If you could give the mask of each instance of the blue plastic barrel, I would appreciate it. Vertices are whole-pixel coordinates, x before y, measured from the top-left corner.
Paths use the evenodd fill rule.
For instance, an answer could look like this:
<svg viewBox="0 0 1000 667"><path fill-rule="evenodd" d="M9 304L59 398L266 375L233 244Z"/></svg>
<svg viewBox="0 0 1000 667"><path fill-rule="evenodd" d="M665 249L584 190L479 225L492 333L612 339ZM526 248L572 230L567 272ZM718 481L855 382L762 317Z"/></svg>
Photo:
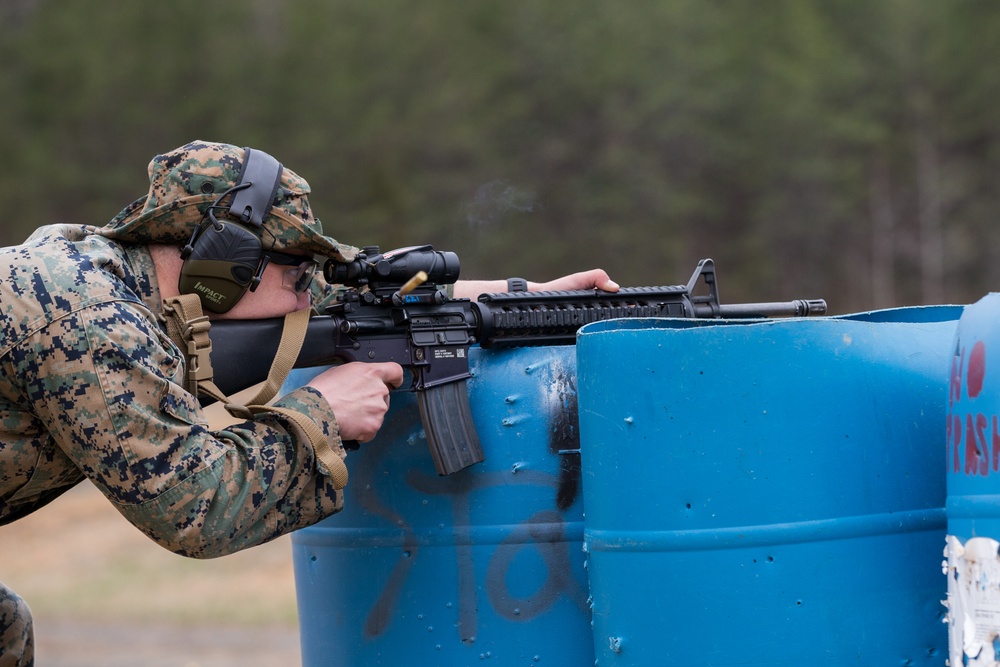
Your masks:
<svg viewBox="0 0 1000 667"><path fill-rule="evenodd" d="M947 563L949 640L951 665L995 665L1000 657L996 637L1000 629L1000 491L1000 294L991 294L967 307L959 322L953 347L946 422L947 514L948 543L945 552Z"/></svg>
<svg viewBox="0 0 1000 667"><path fill-rule="evenodd" d="M941 448L950 351L961 307L937 306L866 313L847 317L761 321L652 320L607 322L584 327L578 338L578 380L585 507L585 539L592 596L595 651L599 666L943 665L947 642L941 601L946 590L940 561L945 535L945 485Z"/></svg>
<svg viewBox="0 0 1000 667"><path fill-rule="evenodd" d="M349 478L345 511L292 536L303 662L304 666L465 666L474 664L535 667L593 665L594 658L587 601L579 447L576 419L575 352L571 346L489 352L471 349L470 403L487 461L450 476L440 477L435 473L413 393L398 391L392 395L390 412L380 437L348 455Z"/></svg>

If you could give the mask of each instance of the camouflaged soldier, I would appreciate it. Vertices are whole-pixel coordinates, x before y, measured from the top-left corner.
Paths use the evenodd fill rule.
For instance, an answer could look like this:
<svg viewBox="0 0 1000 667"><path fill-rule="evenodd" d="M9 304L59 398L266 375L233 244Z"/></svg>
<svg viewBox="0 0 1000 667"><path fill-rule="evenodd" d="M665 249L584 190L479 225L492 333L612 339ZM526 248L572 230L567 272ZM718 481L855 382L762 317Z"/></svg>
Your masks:
<svg viewBox="0 0 1000 667"><path fill-rule="evenodd" d="M56 225L40 228L23 245L2 249L0 288L0 373L0 525L24 517L86 478L93 482L123 516L161 546L183 555L202 558L228 554L314 523L342 508L342 440L369 441L383 422L391 388L402 383L402 369L396 364L346 364L327 370L263 410L222 429L211 429L197 397L189 391L187 353L166 333L164 300L192 293L212 317L261 318L305 310L329 288L314 274L317 258L352 259L356 250L324 235L308 204L309 184L265 153L228 145L197 141L154 158L149 164L150 190L103 227ZM21 600L0 585L0 665L30 663L30 617ZM542 284L529 283L529 289L617 288L602 270L593 270ZM454 287L458 296L505 289L503 281L461 282Z"/></svg>
<svg viewBox="0 0 1000 667"><path fill-rule="evenodd" d="M162 299L176 293L183 264L178 248L189 243L196 228L209 235L226 220L211 207L225 202L240 177L246 150L232 146L197 141L151 160L149 193L125 209L104 228L64 225L41 228L22 246L3 249L0 289L0 360L4 377L0 397L0 524L15 520L40 507L88 477L129 521L166 549L194 557L220 556L266 541L334 513L343 506L341 490L317 461L314 447L288 413L266 412L219 432L210 431L198 400L185 387L186 358L161 327ZM354 250L326 236L310 212L307 183L290 170L281 169L271 208L253 231L262 236L256 256L232 262L236 273L251 265L251 275L238 274L252 298L240 298L238 285L222 317L265 317L309 306L308 281L317 256L348 257ZM319 428L331 450L342 457L341 437L364 441L373 437L387 408L388 387L400 384L403 372L394 364L349 365L279 399L275 405L302 415ZM0 599L18 601L0 611L0 650L8 659L17 654L17 640L30 647L30 624L19 598L2 589Z"/></svg>

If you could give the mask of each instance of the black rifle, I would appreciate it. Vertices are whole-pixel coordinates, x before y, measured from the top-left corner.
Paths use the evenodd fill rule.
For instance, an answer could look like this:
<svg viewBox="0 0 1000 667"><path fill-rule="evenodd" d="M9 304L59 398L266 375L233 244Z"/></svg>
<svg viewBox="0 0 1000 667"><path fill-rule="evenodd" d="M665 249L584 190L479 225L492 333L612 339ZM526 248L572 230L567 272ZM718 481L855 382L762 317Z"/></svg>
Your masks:
<svg viewBox="0 0 1000 667"><path fill-rule="evenodd" d="M295 367L325 366L340 362L395 362L410 370L429 447L439 475L452 474L484 459L470 410L466 386L469 375L468 348L477 343L485 348L575 344L577 330L588 323L619 318L747 318L820 315L826 313L826 302L819 300L720 305L713 260L701 260L687 285L623 288L613 293L594 289L566 291L493 293L480 296L478 301L448 297L442 286L457 282L460 264L455 253L436 251L429 246L416 246L383 253L376 247L366 247L352 263L328 261L323 270L328 283L345 286L325 314L312 317ZM283 319L213 321L210 332L215 383L228 395L264 380L277 350L283 324ZM702 295L694 294L701 282L707 289Z"/></svg>

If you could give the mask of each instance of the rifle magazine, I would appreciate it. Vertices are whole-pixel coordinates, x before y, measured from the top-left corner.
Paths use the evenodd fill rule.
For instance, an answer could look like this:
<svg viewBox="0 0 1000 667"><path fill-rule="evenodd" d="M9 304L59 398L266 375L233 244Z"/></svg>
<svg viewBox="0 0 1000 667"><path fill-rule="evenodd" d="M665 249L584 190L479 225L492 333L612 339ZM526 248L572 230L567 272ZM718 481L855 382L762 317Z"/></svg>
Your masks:
<svg viewBox="0 0 1000 667"><path fill-rule="evenodd" d="M466 380L462 379L417 391L418 405L428 444L438 475L449 475L464 469L485 459L474 424L469 403Z"/></svg>

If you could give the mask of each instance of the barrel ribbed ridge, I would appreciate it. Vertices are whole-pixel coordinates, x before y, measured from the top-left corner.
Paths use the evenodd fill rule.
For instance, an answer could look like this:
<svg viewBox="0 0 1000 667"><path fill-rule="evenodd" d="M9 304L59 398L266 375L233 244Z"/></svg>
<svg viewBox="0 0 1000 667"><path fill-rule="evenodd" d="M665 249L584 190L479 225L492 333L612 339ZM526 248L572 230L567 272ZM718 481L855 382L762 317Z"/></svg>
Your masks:
<svg viewBox="0 0 1000 667"><path fill-rule="evenodd" d="M827 541L933 530L941 530L943 539L946 526L946 516L944 508L927 509L775 524L681 530L618 531L587 528L584 534L584 541L590 552L661 552L729 549Z"/></svg>

